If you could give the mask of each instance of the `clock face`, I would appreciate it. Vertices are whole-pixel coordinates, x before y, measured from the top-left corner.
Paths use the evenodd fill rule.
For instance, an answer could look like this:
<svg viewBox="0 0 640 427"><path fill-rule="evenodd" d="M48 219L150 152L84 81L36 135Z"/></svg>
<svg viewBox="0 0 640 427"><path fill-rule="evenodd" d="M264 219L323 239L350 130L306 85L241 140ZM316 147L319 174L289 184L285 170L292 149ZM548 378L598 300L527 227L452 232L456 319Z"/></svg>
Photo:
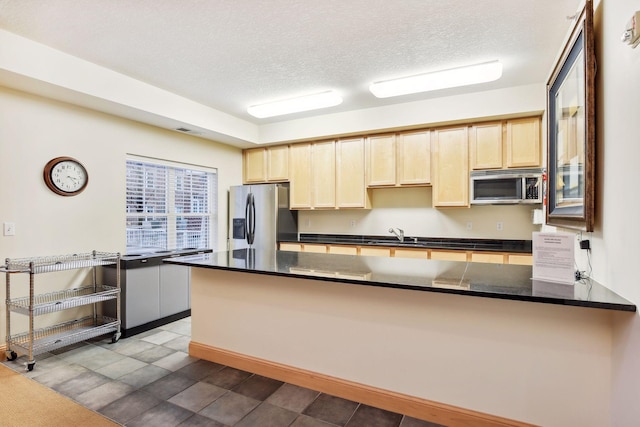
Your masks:
<svg viewBox="0 0 640 427"><path fill-rule="evenodd" d="M48 187L57 194L65 196L71 196L76 195L83 191L88 182L88 175L86 170L80 162L70 157L59 157L48 162L44 171L44 178Z"/></svg>

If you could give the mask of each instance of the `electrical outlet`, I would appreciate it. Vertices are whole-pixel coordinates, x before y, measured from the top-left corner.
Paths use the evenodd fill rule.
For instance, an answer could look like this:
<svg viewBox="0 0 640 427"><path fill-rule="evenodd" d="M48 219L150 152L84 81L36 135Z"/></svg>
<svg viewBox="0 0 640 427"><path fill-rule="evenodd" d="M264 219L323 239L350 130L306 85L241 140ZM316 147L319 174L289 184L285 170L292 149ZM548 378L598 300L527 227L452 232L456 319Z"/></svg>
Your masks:
<svg viewBox="0 0 640 427"><path fill-rule="evenodd" d="M473 227L472 222L467 222L466 225L466 230L471 231Z"/></svg>
<svg viewBox="0 0 640 427"><path fill-rule="evenodd" d="M310 227L311 224L310 219L306 219L305 223L306 227Z"/></svg>
<svg viewBox="0 0 640 427"><path fill-rule="evenodd" d="M356 227L357 223L358 222L354 219L353 219L351 220L350 221L350 227Z"/></svg>
<svg viewBox="0 0 640 427"><path fill-rule="evenodd" d="M4 236L14 236L15 234L15 223L11 222L4 222L4 228L3 232Z"/></svg>
<svg viewBox="0 0 640 427"><path fill-rule="evenodd" d="M496 223L496 230L498 231L502 231L503 229L503 222L500 221Z"/></svg>

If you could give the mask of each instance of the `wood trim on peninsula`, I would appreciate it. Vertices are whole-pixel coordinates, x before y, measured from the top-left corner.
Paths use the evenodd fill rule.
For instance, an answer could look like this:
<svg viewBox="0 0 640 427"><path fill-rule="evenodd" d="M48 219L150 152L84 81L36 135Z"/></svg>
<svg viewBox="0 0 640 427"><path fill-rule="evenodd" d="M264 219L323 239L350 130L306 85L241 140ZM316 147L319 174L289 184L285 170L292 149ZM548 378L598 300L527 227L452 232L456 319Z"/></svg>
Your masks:
<svg viewBox="0 0 640 427"><path fill-rule="evenodd" d="M232 367L329 394L394 412L408 415L412 417L442 424L452 427L531 427L535 425L432 401L404 394L378 388L326 375L257 358L191 341L189 345L189 355L198 358Z"/></svg>

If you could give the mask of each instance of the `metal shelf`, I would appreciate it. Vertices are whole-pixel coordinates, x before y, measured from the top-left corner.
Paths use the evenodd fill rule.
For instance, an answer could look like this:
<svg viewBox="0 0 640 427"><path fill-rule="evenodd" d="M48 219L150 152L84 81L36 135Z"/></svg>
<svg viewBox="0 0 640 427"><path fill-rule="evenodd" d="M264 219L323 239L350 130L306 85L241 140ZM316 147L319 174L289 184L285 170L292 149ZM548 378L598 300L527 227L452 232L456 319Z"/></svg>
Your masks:
<svg viewBox="0 0 640 427"><path fill-rule="evenodd" d="M112 342L116 342L120 337L120 254L116 253L92 251L93 252L66 255L11 259L6 258L4 266L0 266L0 272L5 272L6 282L6 352L8 360L15 360L19 353L28 356L27 368L30 372L35 364L34 355L113 332ZM89 268L92 270L92 285L41 294L35 293L35 278L37 274ZM92 305L93 315L47 327L36 329L34 320L36 316L88 305ZM11 275L27 273L29 277L29 295L11 299ZM116 273L115 287L97 284L97 266L115 265ZM27 315L29 319L29 331L17 334L11 334L11 312ZM116 318L107 317L98 315L98 304L111 299L116 299Z"/></svg>
<svg viewBox="0 0 640 427"><path fill-rule="evenodd" d="M89 286L71 289L44 294L34 296L33 306L30 308L30 297L24 297L16 298L7 301L7 306L11 311L27 315L32 311L34 316L38 316L71 308L109 300L117 298L120 289L104 285L105 286Z"/></svg>
<svg viewBox="0 0 640 427"><path fill-rule="evenodd" d="M30 345L32 345L32 353L34 356L42 353L79 342L109 333L117 333L119 329L119 320L107 317L101 316L96 317L91 316L79 319L44 328L33 330L33 340L32 342L30 332L23 333L8 337L8 342L12 350L17 351L23 354L29 354Z"/></svg>
<svg viewBox="0 0 640 427"><path fill-rule="evenodd" d="M4 270L6 272L17 272L37 274L68 270L114 264L119 260L119 253L100 252L96 252L53 256L11 259L7 259Z"/></svg>

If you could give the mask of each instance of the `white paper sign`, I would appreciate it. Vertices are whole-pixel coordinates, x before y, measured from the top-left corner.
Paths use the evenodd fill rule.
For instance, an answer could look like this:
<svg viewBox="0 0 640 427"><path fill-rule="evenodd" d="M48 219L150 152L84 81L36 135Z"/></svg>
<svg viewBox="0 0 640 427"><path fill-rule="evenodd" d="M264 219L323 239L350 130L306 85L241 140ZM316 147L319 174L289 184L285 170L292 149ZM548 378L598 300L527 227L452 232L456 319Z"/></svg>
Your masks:
<svg viewBox="0 0 640 427"><path fill-rule="evenodd" d="M556 232L557 233L534 232L532 240L533 258L533 279L564 283L573 284L575 280L575 261L574 254L575 250L574 241L575 237L573 234Z"/></svg>

